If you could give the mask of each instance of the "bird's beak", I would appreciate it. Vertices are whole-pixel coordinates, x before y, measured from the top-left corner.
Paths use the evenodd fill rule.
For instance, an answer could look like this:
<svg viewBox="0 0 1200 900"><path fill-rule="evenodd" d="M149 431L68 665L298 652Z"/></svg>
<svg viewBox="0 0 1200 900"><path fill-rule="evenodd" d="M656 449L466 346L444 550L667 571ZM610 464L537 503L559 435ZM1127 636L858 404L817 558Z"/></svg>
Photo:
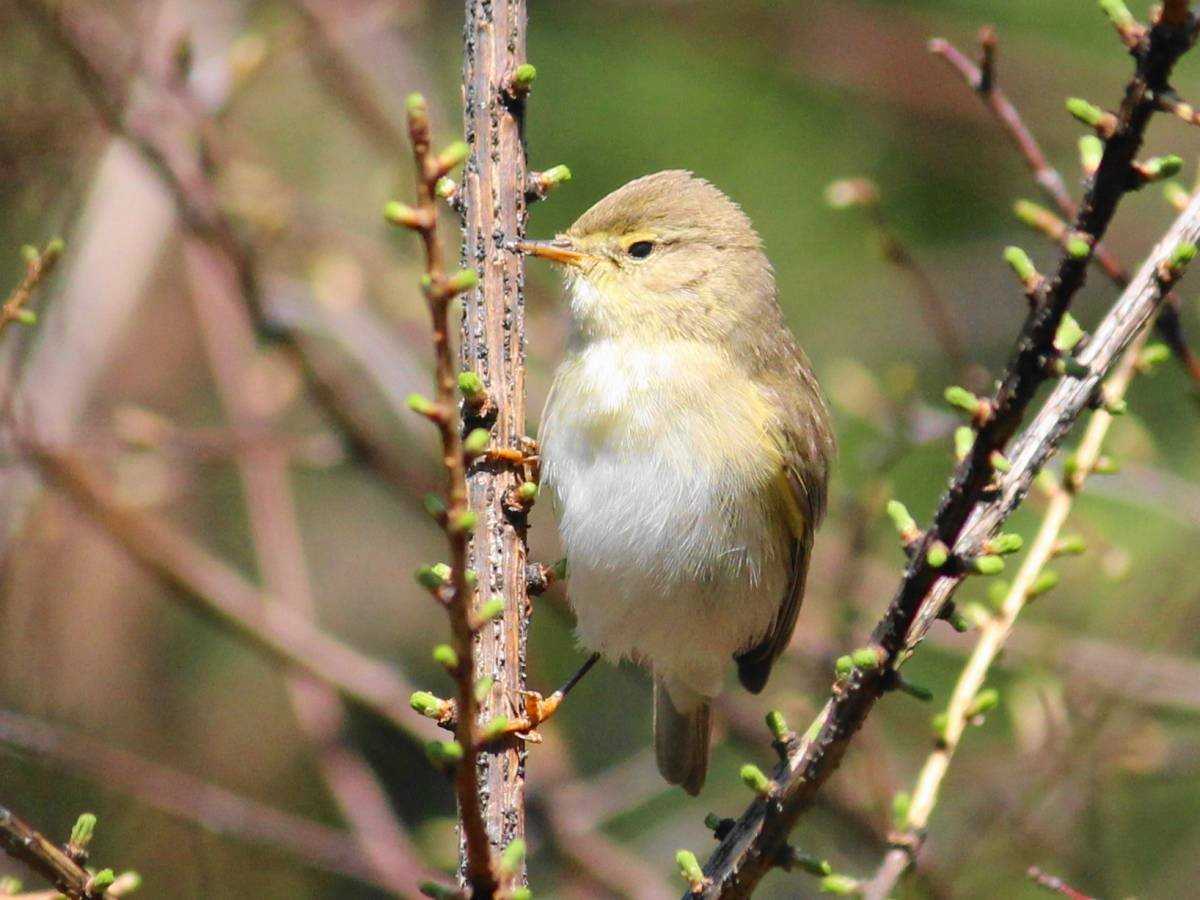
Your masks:
<svg viewBox="0 0 1200 900"><path fill-rule="evenodd" d="M578 266L585 258L585 254L576 249L574 242L569 238L562 235L550 241L531 241L519 242L513 245L517 251L535 256L566 265Z"/></svg>

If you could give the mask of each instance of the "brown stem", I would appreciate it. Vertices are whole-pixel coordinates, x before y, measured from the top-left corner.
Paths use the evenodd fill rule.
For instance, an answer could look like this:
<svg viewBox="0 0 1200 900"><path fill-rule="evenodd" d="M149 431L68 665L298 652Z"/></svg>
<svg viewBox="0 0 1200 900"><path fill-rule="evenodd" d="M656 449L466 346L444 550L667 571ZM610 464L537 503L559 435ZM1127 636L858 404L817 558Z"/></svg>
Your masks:
<svg viewBox="0 0 1200 900"><path fill-rule="evenodd" d="M525 438L525 331L522 256L503 251L503 242L522 238L525 232L527 168L522 128L526 99L507 93L512 73L525 62L526 0L467 0L464 39L464 127L472 151L461 184L464 262L479 269L480 285L465 297L461 353L462 368L477 372L496 407L492 446L523 453ZM526 591L527 553L524 516L512 516L503 508L504 497L523 480L519 466L479 462L468 474L469 501L479 520L471 547L471 563L488 595L504 597L504 615L480 629L475 677L492 677L497 688L482 702L482 716L510 715L510 706L525 688L526 635L530 608ZM525 834L525 749L520 739L510 735L481 753L479 773L488 838L494 847L504 847ZM524 862L512 878L512 885L525 885Z"/></svg>
<svg viewBox="0 0 1200 900"><path fill-rule="evenodd" d="M897 592L870 639L881 665L869 670L858 669L835 685L834 692L794 753L776 769L771 798L755 800L709 859L704 872L712 882L703 897L745 897L780 857L790 831L837 766L858 728L893 679L892 672L911 654L964 576L947 574L927 561L928 550L939 541L960 557L972 556L1023 498L1033 478L1093 396L1100 379L1157 308L1170 285L1159 277L1159 268L1181 242L1194 242L1200 231L1200 200L1193 200L1094 334L1079 361L1089 369L1086 377L1062 379L1036 419L1013 447L1005 451L1040 386L1049 378L1046 361L1054 357L1054 336L1072 300L1082 286L1091 254L1081 259L1064 253L1053 278L1038 291L1001 384L988 403L988 415L978 423L975 440L916 550ZM1153 28L1126 91L1114 129L1073 227L1094 247L1104 235L1118 203L1133 184L1132 165L1155 107L1155 92L1164 88L1175 63L1191 46L1195 36L1190 28L1160 23ZM992 465L997 451L1008 457L1012 468L1001 478Z"/></svg>
<svg viewBox="0 0 1200 900"><path fill-rule="evenodd" d="M57 890L72 900L99 900L109 895L103 890L91 889L91 875L58 845L48 839L5 807L0 806L0 849L41 875L53 884Z"/></svg>

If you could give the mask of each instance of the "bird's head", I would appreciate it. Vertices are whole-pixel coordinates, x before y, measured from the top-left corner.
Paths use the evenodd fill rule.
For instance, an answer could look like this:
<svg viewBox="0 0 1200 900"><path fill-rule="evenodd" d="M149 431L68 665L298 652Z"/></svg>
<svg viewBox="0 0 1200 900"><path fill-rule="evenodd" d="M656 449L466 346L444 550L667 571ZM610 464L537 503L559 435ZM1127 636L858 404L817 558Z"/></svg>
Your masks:
<svg viewBox="0 0 1200 900"><path fill-rule="evenodd" d="M754 317L773 307L774 283L770 265L762 251L761 240L741 209L713 185L684 171L674 170L648 175L628 183L597 202L564 233L551 240L519 243L516 249L562 264L570 290L572 318L577 332L583 339L641 337L721 341Z"/></svg>

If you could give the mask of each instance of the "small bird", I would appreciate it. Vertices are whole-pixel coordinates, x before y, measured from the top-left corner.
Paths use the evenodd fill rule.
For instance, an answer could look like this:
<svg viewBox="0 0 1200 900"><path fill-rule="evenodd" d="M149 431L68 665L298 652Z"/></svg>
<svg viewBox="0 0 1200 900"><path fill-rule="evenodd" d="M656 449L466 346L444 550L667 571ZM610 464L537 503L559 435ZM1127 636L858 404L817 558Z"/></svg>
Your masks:
<svg viewBox="0 0 1200 900"><path fill-rule="evenodd" d="M743 687L759 693L793 631L803 595L815 530L821 520L835 444L829 414L811 365L783 321L771 266L748 216L715 186L688 172L675 170L640 177L603 198L553 241L519 243L515 249L563 264L570 298L570 336L540 422L541 479L554 502L570 574L569 591L581 643L610 659L631 658L653 670L654 738L658 768L666 780L696 795L704 783L709 753L711 703L733 658Z"/></svg>

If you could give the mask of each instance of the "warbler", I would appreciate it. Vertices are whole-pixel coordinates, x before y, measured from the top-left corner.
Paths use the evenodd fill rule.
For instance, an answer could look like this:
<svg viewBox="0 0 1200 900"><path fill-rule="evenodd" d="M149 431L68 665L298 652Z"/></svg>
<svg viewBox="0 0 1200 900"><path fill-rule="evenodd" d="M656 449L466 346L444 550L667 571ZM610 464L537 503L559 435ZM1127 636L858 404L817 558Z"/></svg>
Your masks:
<svg viewBox="0 0 1200 900"><path fill-rule="evenodd" d="M634 180L600 200L555 240L518 244L516 249L563 264L570 303L569 339L543 413L539 434L542 480L554 503L570 575L568 590L581 643L610 659L631 658L653 670L654 739L658 768L666 779L695 795L704 783L709 753L711 705L733 660L742 685L757 694L791 637L804 592L815 531L822 517L835 444L827 407L809 361L787 328L777 301L774 273L748 216L715 186L687 171L664 171Z"/></svg>

